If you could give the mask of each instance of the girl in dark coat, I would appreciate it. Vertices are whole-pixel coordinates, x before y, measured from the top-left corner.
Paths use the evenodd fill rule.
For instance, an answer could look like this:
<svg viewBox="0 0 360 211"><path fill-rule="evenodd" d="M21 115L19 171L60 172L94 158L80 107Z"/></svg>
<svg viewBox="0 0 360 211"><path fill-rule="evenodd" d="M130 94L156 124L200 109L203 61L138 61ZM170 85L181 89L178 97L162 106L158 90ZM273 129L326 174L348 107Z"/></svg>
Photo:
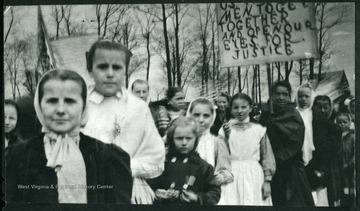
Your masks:
<svg viewBox="0 0 360 211"><path fill-rule="evenodd" d="M301 117L298 111L290 105L291 87L289 83L285 81L279 81L273 85L272 94L273 92L274 108L274 113L263 113L260 119L260 123L267 127L267 131L276 161L276 171L272 179L271 187L272 193L271 193L274 206L314 206L311 191L305 171L302 156L302 148L304 137L304 125Z"/></svg>
<svg viewBox="0 0 360 211"><path fill-rule="evenodd" d="M148 181L150 185L156 193L156 202L164 204L179 204L188 203L204 205L212 205L217 204L220 198L220 186L216 183L214 175L214 168L204 160L200 158L199 154L195 150L198 142L196 121L188 117L179 117L170 124L167 133L167 143L169 143L169 151L166 158L164 173L159 177Z"/></svg>
<svg viewBox="0 0 360 211"><path fill-rule="evenodd" d="M105 144L79 132L80 126L86 123L86 116L87 88L84 79L75 72L68 70L53 70L46 73L39 82L35 97L34 104L37 115L43 127L43 133L38 137L12 147L6 158L6 202L42 203L130 203L132 191L132 178L130 168L130 159L128 154L120 148L113 145Z"/></svg>

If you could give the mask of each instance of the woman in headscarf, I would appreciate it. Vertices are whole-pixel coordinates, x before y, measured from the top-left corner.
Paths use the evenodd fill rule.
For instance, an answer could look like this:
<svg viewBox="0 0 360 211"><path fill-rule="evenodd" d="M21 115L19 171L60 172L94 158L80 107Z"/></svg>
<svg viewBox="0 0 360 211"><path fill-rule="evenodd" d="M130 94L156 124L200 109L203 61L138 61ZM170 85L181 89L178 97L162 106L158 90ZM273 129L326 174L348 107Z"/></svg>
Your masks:
<svg viewBox="0 0 360 211"><path fill-rule="evenodd" d="M87 118L87 87L83 78L74 71L66 70L53 70L46 73L40 80L35 96L34 104L37 116L42 125L42 134L38 137L12 147L8 154L6 162L6 202L40 203L130 203L132 192L132 179L130 167L130 156L120 148L112 144L106 144L79 132L81 125L85 125Z"/></svg>
<svg viewBox="0 0 360 211"><path fill-rule="evenodd" d="M272 86L272 91L274 110L272 113L268 112L261 115L260 119L260 123L267 127L267 131L276 161L276 171L272 179L271 187L272 193L273 206L314 206L314 205L309 184L304 168L302 153L302 148L304 140L304 133L305 129L303 121L299 113L295 108L291 106L291 85L286 81L278 81Z"/></svg>

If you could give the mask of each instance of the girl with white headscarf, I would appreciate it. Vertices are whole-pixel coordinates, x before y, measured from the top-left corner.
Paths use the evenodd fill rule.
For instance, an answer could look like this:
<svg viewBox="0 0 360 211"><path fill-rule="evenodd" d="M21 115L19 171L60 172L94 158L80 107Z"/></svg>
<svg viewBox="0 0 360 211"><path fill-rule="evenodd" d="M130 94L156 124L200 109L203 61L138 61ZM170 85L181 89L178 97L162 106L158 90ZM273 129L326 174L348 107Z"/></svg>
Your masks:
<svg viewBox="0 0 360 211"><path fill-rule="evenodd" d="M215 176L217 184L221 185L233 182L233 176L231 172L231 168L229 156L229 151L227 148L224 140L222 140L210 133L210 128L213 124L216 117L216 113L213 104L208 100L204 98L199 98L190 103L186 116L194 118L198 125L199 142L196 150L199 154L201 158L205 160L215 168Z"/></svg>
<svg viewBox="0 0 360 211"><path fill-rule="evenodd" d="M314 92L310 84L305 84L301 86L300 86L297 92L296 99L297 107L296 107L300 114L303 120L305 128L304 141L302 150L303 152L303 156L304 166L308 165L309 162L312 158L312 153L315 149L313 141L313 135L312 122L313 118L312 113L311 107L312 109L312 104L314 97Z"/></svg>
<svg viewBox="0 0 360 211"><path fill-rule="evenodd" d="M48 72L40 79L35 96L34 104L37 116L43 127L41 136L15 146L9 151L6 163L6 202L42 203L130 203L132 187L132 180L130 168L130 157L126 152L114 145L106 144L80 133L80 127L86 123L87 117L87 87L83 78L74 71L57 69Z"/></svg>

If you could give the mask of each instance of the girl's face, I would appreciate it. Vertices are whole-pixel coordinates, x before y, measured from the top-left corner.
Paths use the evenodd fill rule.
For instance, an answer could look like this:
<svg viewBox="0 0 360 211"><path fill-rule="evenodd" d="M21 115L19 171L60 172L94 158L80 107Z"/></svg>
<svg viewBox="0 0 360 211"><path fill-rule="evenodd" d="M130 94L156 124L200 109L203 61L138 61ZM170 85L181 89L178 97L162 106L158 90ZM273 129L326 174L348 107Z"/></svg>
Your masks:
<svg viewBox="0 0 360 211"><path fill-rule="evenodd" d="M195 146L196 136L193 132L192 127L190 124L189 126L181 127L177 127L174 132L174 140L175 150L180 153L185 155L191 152Z"/></svg>
<svg viewBox="0 0 360 211"><path fill-rule="evenodd" d="M118 91L121 91L122 86L124 85L126 65L126 56L124 52L116 50L96 49L93 61L92 71L90 73L95 82L95 90L107 97L115 96Z"/></svg>
<svg viewBox="0 0 360 211"><path fill-rule="evenodd" d="M331 106L329 102L326 100L319 100L315 102L314 101L313 111L318 114L324 117L325 118L329 118L331 110Z"/></svg>
<svg viewBox="0 0 360 211"><path fill-rule="evenodd" d="M231 112L234 117L235 118L239 120L239 121L243 121L244 120L248 117L251 110L252 109L248 101L247 101L243 99L235 99L231 108Z"/></svg>
<svg viewBox="0 0 360 211"><path fill-rule="evenodd" d="M298 95L298 101L299 105L297 105L301 108L306 109L304 108L309 108L311 103L311 90L308 88L301 88L300 90L299 88Z"/></svg>
<svg viewBox="0 0 360 211"><path fill-rule="evenodd" d="M81 124L83 111L83 107L84 103L82 99L81 94L82 89L80 85L76 82L71 80L62 81L53 79L46 82L43 86L43 96L40 103L40 107L43 113L44 117L44 125L51 131L58 133L70 133L74 131L79 129Z"/></svg>
<svg viewBox="0 0 360 211"><path fill-rule="evenodd" d="M279 86L275 89L273 98L274 100L274 105L278 107L278 108L282 108L286 107L289 103L291 99L290 98L290 94L287 88L282 86Z"/></svg>
<svg viewBox="0 0 360 211"><path fill-rule="evenodd" d="M4 111L5 111L4 117L5 119L5 133L9 133L14 130L17 124L18 115L17 112L16 108L12 105L5 105Z"/></svg>
<svg viewBox="0 0 360 211"><path fill-rule="evenodd" d="M169 104L174 108L177 110L179 110L183 109L184 105L184 96L183 92L178 92L169 100Z"/></svg>
<svg viewBox="0 0 360 211"><path fill-rule="evenodd" d="M212 114L210 105L204 104L198 104L194 106L191 113L191 117L194 118L197 123L198 127L198 131L200 135L201 134L210 127L213 119L213 112Z"/></svg>
<svg viewBox="0 0 360 211"><path fill-rule="evenodd" d="M336 123L337 121L337 123L340 127L342 131L343 132L348 131L350 128L350 122L349 117L348 117L344 115L340 115L337 119Z"/></svg>
<svg viewBox="0 0 360 211"><path fill-rule="evenodd" d="M224 110L227 108L229 103L228 104L227 98L223 96L219 96L216 101L216 103L219 108L219 109Z"/></svg>

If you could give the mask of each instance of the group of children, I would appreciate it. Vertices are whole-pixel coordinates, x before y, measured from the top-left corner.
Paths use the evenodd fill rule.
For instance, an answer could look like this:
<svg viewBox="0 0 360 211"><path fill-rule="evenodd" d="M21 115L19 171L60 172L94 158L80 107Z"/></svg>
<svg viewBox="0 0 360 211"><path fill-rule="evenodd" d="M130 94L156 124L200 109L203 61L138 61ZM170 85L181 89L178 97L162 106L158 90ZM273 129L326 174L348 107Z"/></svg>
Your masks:
<svg viewBox="0 0 360 211"><path fill-rule="evenodd" d="M166 136L166 144L169 148L166 157L163 172L160 163L149 160L154 156L160 162L162 146L156 149L152 145L161 143L143 142L144 138L156 137L153 133L146 132L146 128L153 128L153 124L148 126L147 121L151 116L150 110L143 110L140 104L124 91L118 92L110 98L111 90L123 84L115 84L107 81L110 76L112 82L114 77L118 80L124 80L115 73L123 68L127 68L130 58L124 50L100 45L99 50L90 52L93 64L88 67L90 75L95 79L96 87L90 91L89 100L92 107L89 112L88 122L83 131L104 142L114 143L124 149L131 157L131 167L134 183L140 186L147 183L152 189L155 197L155 203L185 203L218 205L272 205L272 193L278 190L271 190L272 177L276 172L276 166L275 157L266 127L249 119L254 104L248 95L241 93L236 94L230 99L224 95L219 95L217 108L209 99L199 98L190 103L186 115L171 119L162 134ZM327 149L342 153L342 172L344 195L354 195L354 133L350 126L352 120L350 115L343 113L338 116L336 122L342 130L342 142L335 140L342 150L336 150L336 146L330 149L322 143L318 143L313 134L315 117L310 108L327 112L323 118L328 119L327 113L331 112L331 101L325 101L326 105L322 105L324 100L312 101L313 94L310 87L301 87L297 95L298 107L305 126L305 135L303 147L303 160L305 165L310 165L311 161L318 162L323 161ZM15 102L6 100L5 105L5 135L6 147L17 141L14 133L20 113ZM314 168L317 177L321 178L323 173L330 174L333 163L329 164L324 171ZM311 186L315 192L331 185L331 178L329 182ZM103 68L113 68L112 76L104 75ZM112 121L103 118L104 113L113 113ZM139 133L139 128L136 124L141 125L145 132ZM323 121L321 125L330 125L329 121ZM221 126L214 129L215 121ZM110 124L116 124L110 127L104 128ZM102 91L101 96L95 91ZM153 152L147 149L154 148ZM119 60L124 61L119 65ZM176 104L175 99L172 108ZM184 99L183 95L178 97ZM317 108L322 106L327 108Z"/></svg>

